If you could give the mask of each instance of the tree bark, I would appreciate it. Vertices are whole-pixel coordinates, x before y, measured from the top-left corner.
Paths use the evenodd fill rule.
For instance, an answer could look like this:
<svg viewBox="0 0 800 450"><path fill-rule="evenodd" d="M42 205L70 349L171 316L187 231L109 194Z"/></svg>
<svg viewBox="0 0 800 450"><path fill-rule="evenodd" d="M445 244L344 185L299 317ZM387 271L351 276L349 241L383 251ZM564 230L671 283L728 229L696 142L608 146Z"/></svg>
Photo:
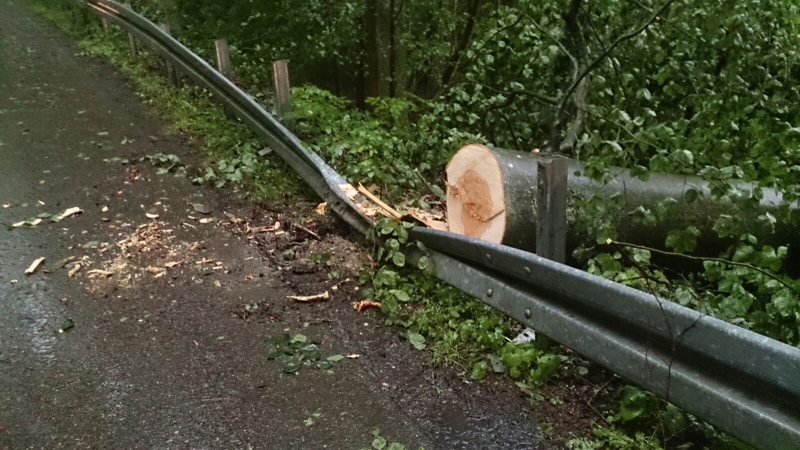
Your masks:
<svg viewBox="0 0 800 450"><path fill-rule="evenodd" d="M696 177L653 173L647 182L632 176L627 169L612 168L610 182L601 184L583 175L584 169L580 163L570 160L567 185L569 191L567 216L569 227L567 238L567 255L580 246L594 246L601 225L608 219L616 230L618 240L663 250L669 231L694 226L700 231L695 255L716 256L725 251L733 240L719 238L713 227L717 218L724 213L740 219L745 231L758 237L760 245L781 245L798 242L798 225L782 219L785 211L797 209L797 204L787 205L776 190L763 189L764 196L757 207L748 207L735 202L711 198L709 182ZM550 156L486 147L481 145L468 145L460 150L447 165L447 210L450 231L533 252L536 246L537 163ZM652 225L637 223L633 220L634 213L640 206L657 212L659 202L669 198L677 200L676 213ZM603 210L593 215L576 206L576 199L590 197L595 194L608 199L621 194L620 202L608 201ZM774 233L770 232L758 217L768 212L777 217ZM751 193L755 186L741 182L736 187L742 192ZM687 201L687 192L695 188L700 195L693 201ZM790 256L798 254L791 246Z"/></svg>

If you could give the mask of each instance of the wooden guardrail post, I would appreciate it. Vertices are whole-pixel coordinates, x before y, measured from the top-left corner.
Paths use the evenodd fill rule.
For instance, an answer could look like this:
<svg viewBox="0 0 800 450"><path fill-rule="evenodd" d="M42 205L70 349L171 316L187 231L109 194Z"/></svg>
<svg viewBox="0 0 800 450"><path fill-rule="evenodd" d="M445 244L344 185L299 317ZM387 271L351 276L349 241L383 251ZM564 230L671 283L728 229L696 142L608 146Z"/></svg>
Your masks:
<svg viewBox="0 0 800 450"><path fill-rule="evenodd" d="M105 34L109 34L110 32L110 23L108 19L109 18L103 17L101 18L102 26L103 30Z"/></svg>
<svg viewBox="0 0 800 450"><path fill-rule="evenodd" d="M136 39L132 33L128 33L129 41L130 45L131 53L134 57L137 57L139 53L138 44L136 40ZM128 9L132 10L131 4L129 3L124 3L123 6Z"/></svg>
<svg viewBox="0 0 800 450"><path fill-rule="evenodd" d="M167 59L165 62L167 73L167 77L170 83L174 86L178 87L178 76L176 71L173 65ZM164 32L169 35L170 33L169 25L165 23L160 23L159 28Z"/></svg>
<svg viewBox="0 0 800 450"><path fill-rule="evenodd" d="M291 101L290 85L287 60L279 60L273 62L273 69L276 103L276 113L279 120L292 132L294 128L293 121L285 119L285 115L292 110Z"/></svg>
<svg viewBox="0 0 800 450"><path fill-rule="evenodd" d="M215 50L217 69L226 79L233 80L233 73L227 40L223 39L219 39L215 41ZM237 118L230 108L226 106L223 106L223 110L226 117L233 120Z"/></svg>
<svg viewBox="0 0 800 450"><path fill-rule="evenodd" d="M563 158L557 158L547 161L539 161L538 166L537 181L538 185L537 194L536 254L559 263L565 263L567 224L567 190L568 160Z"/></svg>

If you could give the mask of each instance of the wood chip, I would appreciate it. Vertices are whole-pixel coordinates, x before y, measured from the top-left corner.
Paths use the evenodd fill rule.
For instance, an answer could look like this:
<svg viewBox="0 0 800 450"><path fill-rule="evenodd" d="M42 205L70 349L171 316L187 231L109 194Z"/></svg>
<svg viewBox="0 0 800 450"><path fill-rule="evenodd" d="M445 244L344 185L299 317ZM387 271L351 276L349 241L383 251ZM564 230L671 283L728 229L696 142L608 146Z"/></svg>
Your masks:
<svg viewBox="0 0 800 450"><path fill-rule="evenodd" d="M345 356L349 359L356 359L360 358L360 355L358 354L352 354Z"/></svg>
<svg viewBox="0 0 800 450"><path fill-rule="evenodd" d="M19 222L12 224L12 228L18 228L24 226L26 222L24 221L20 221L22 222Z"/></svg>
<svg viewBox="0 0 800 450"><path fill-rule="evenodd" d="M365 196L372 202L380 207L383 211L387 213L392 217L398 219L402 218L402 214L401 214L382 201L368 190L360 183L358 187L358 192Z"/></svg>
<svg viewBox="0 0 800 450"><path fill-rule="evenodd" d="M327 208L327 204L328 203L324 202L316 206L315 210L318 214L323 215L326 213Z"/></svg>
<svg viewBox="0 0 800 450"><path fill-rule="evenodd" d="M294 223L293 226L307 233L312 236L318 240L321 240L321 238L318 234L311 230L303 226L296 223Z"/></svg>
<svg viewBox="0 0 800 450"><path fill-rule="evenodd" d="M165 270L162 268L152 266L148 266L146 269L147 272L151 274L156 275L162 274Z"/></svg>
<svg viewBox="0 0 800 450"><path fill-rule="evenodd" d="M8 209L6 208L10 208L11 204L3 204L2 207Z"/></svg>
<svg viewBox="0 0 800 450"><path fill-rule="evenodd" d="M69 263L75 260L77 258L74 256L70 256L66 258L57 263L56 266L58 268L62 268L68 264Z"/></svg>
<svg viewBox="0 0 800 450"><path fill-rule="evenodd" d="M82 268L81 264L75 264L72 269L69 270L68 275L69 278L73 278L81 269Z"/></svg>
<svg viewBox="0 0 800 450"><path fill-rule="evenodd" d="M341 184L343 185L339 185L339 187L346 196L351 200L355 200L358 194L358 191L350 184Z"/></svg>
<svg viewBox="0 0 800 450"><path fill-rule="evenodd" d="M308 296L287 296L288 299L291 299L297 302L325 301L330 299L330 295L327 290L325 293Z"/></svg>
<svg viewBox="0 0 800 450"><path fill-rule="evenodd" d="M41 257L41 258L36 259L28 268L25 272L26 275L30 275L35 273L39 266L45 261L45 257Z"/></svg>
<svg viewBox="0 0 800 450"><path fill-rule="evenodd" d="M353 304L354 309L359 312L360 312L365 309L371 307L375 307L379 308L382 306L380 302L377 302L369 300L365 300L363 301L357 302Z"/></svg>
<svg viewBox="0 0 800 450"><path fill-rule="evenodd" d="M42 223L43 219L39 218L38 218L31 222L30 226L36 226Z"/></svg>
<svg viewBox="0 0 800 450"><path fill-rule="evenodd" d="M66 210L59 216L59 220L62 220L73 215L80 214L84 212L81 208L77 207L73 207Z"/></svg>
<svg viewBox="0 0 800 450"><path fill-rule="evenodd" d="M147 213L145 214L148 219L158 219L159 217L159 215L157 214Z"/></svg>
<svg viewBox="0 0 800 450"><path fill-rule="evenodd" d="M110 277L114 275L114 273L112 272L98 269L94 269L87 272L88 275L98 275L106 277Z"/></svg>
<svg viewBox="0 0 800 450"><path fill-rule="evenodd" d="M169 262L164 265L167 268L173 268L182 264L182 261L176 261L174 262Z"/></svg>

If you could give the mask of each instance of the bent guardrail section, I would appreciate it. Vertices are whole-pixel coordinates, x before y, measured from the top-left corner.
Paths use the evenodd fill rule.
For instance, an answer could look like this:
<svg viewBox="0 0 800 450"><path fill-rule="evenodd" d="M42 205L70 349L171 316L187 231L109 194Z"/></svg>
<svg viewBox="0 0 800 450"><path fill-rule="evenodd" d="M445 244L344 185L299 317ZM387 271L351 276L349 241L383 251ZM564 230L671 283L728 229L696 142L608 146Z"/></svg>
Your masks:
<svg viewBox="0 0 800 450"><path fill-rule="evenodd" d="M800 449L800 350L673 303L522 251L444 232L416 227L410 236L425 243L435 264L436 276L527 325L542 332L586 357L623 376L754 446L763 449ZM82 4L116 23L172 63L175 67L211 93L256 133L346 221L362 232L372 227L372 223L338 187L347 182L317 155L305 149L299 139L252 99L206 62L141 15L111 0L77 0Z"/></svg>

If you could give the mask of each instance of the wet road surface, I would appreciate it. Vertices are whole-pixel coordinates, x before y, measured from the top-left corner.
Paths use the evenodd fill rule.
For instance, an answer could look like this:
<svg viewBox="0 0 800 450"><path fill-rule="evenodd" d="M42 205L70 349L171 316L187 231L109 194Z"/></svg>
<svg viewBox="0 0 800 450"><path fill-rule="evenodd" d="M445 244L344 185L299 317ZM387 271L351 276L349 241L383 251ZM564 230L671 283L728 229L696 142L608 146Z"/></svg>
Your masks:
<svg viewBox="0 0 800 450"><path fill-rule="evenodd" d="M223 220L222 210L237 216L253 209L223 192L191 185L188 179L156 175L156 169L145 163L120 164L159 152L189 159L199 150L164 131L165 124L148 112L125 77L103 62L75 55L80 51L64 34L17 2L0 0L0 401L0 449L249 449L319 448L350 449L371 447L373 429L409 448L543 448L538 429L514 391L492 383L468 384L446 369L430 367L425 353L413 351L398 331L379 326L382 319L375 311L357 314L348 303L336 300L312 305L293 305L285 297L297 293L259 249L222 227L190 220L193 201L208 205ZM361 358L339 361L330 373L312 368L286 376L280 364L265 357L264 339L284 332L301 333L322 342L323 354L359 354ZM35 227L7 228L14 223L64 211L75 206L85 212L54 223L47 217ZM236 313L253 302L272 309L262 320L244 320ZM24 270L38 257L47 258L34 275L25 276ZM68 319L75 326L66 332L58 332Z"/></svg>

